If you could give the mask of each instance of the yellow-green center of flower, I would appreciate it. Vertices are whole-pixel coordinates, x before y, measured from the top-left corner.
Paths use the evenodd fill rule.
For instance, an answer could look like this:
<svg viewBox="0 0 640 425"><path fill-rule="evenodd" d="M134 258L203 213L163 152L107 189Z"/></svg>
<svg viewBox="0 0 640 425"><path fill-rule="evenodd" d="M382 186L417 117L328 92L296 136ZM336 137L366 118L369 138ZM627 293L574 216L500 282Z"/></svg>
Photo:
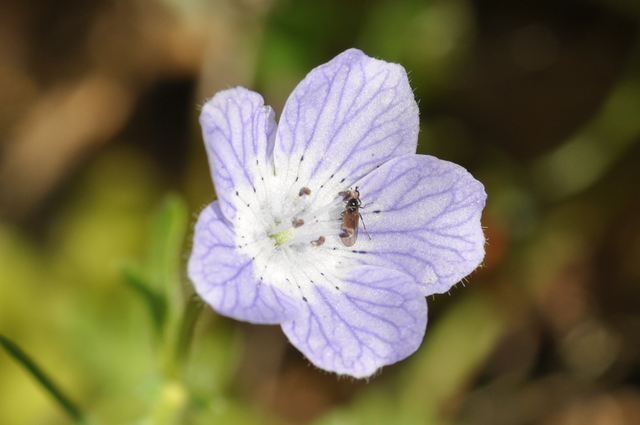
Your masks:
<svg viewBox="0 0 640 425"><path fill-rule="evenodd" d="M295 232L292 227L281 231L277 233L270 235L270 238L274 239L276 243L276 245L280 245L289 241L295 237Z"/></svg>

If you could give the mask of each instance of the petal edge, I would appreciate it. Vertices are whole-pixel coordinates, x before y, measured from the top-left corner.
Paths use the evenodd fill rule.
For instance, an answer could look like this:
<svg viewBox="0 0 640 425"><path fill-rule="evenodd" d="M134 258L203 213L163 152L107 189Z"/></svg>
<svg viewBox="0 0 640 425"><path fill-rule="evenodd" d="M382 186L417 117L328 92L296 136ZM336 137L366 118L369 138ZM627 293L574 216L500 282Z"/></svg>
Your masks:
<svg viewBox="0 0 640 425"><path fill-rule="evenodd" d="M250 258L237 252L235 244L233 229L228 225L220 209L219 202L215 201L202 211L196 224L192 251L188 264L188 275L200 297L204 300L217 312L223 315L252 323L277 324L295 317L299 314L301 303L282 291L255 278L253 271L254 261Z"/></svg>
<svg viewBox="0 0 640 425"><path fill-rule="evenodd" d="M332 192L342 190L364 176L383 163L394 157L415 153L419 128L419 111L404 68L398 64L390 63L369 57L358 49L349 49L328 62L312 70L294 90L285 105L277 132L274 153L276 171L284 186L295 192L312 180L325 190Z"/></svg>
<svg viewBox="0 0 640 425"><path fill-rule="evenodd" d="M351 269L350 273L342 279L340 289L334 289L329 285L318 285L314 287L315 294L307 305L308 309L300 317L282 324L282 328L292 344L302 352L313 364L322 369L359 378L365 378L375 373L379 368L400 361L415 352L421 343L426 329L427 315L426 301L412 279L408 276L393 270L364 266Z"/></svg>
<svg viewBox="0 0 640 425"><path fill-rule="evenodd" d="M270 160L276 131L275 114L272 108L265 105L261 95L241 87L237 87L219 92L203 106L200 118L201 125L212 176L222 212L231 222L235 217L236 208L234 203L238 197L246 204L263 201L267 190L255 190L264 184L261 177L267 175L272 166Z"/></svg>
<svg viewBox="0 0 640 425"><path fill-rule="evenodd" d="M486 197L483 185L461 166L426 155L415 155L391 160L359 182L361 195L364 203L371 202L371 206L362 210L363 220L372 239L358 239L360 263L395 269L411 275L420 285L425 296L445 292L478 267L484 257L485 239L480 220Z"/></svg>

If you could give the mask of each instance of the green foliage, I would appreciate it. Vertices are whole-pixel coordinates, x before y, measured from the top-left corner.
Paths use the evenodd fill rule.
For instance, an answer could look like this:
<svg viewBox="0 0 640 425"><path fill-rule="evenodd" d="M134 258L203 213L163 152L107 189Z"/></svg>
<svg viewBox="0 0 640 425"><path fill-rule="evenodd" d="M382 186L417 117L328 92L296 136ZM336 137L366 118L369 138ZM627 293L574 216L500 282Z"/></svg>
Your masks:
<svg viewBox="0 0 640 425"><path fill-rule="evenodd" d="M528 11L525 3L424 0L178 2L171 0L139 4L144 19L123 20L114 30L123 39L136 32L168 49L158 58L134 43L126 44L137 73L121 85L133 85L155 62L176 61L161 72L147 72L165 78L188 78L214 90L235 84L236 73L280 112L290 92L309 70L351 46L406 67L421 107L420 151L464 164L485 185L490 198L483 218L488 237L486 266L470 276L468 286L429 299L429 325L423 346L410 358L364 383L329 377L311 367L286 342L252 336L271 335L213 314L194 293L185 273L190 233L197 211L214 198L195 117L184 139L172 141L186 157L167 158L158 116L146 123L156 132L132 126L91 155L58 190L59 195L25 222L0 221L0 368L0 424L57 424L90 420L97 424L225 424L315 423L321 425L499 423L550 423L556 411L536 403L561 386L567 397L582 400L560 423L583 423L574 411L598 405L580 397L605 392L603 405L624 409L626 402L614 403L618 389L637 405L638 323L640 244L638 173L640 130L640 54L636 40L619 32L616 23L628 20L636 31L639 19L637 1L562 2L569 9ZM531 24L553 26L557 39L557 61L547 69L525 70L513 58L514 34ZM107 7L89 20L100 24L80 40L90 51L110 11ZM530 132L553 126L562 127L546 139L527 138ZM151 102L131 117L133 123L152 108L163 110L170 102ZM191 101L193 115L211 93L197 93ZM132 100L150 88L146 81L131 89ZM585 18L565 11L589 3ZM585 80L574 93L561 91L570 83ZM12 116L0 111L0 125ZM198 45L187 35L201 33ZM514 347L502 345L516 334ZM617 36L625 43L607 47ZM539 90L550 90L548 97L537 97ZM162 25L152 19L169 15ZM579 62L600 53L593 62ZM586 78L601 70L594 82ZM592 355L580 363L582 352Z"/></svg>
<svg viewBox="0 0 640 425"><path fill-rule="evenodd" d="M27 370L37 381L56 401L68 414L75 421L79 424L88 424L83 413L64 393L44 371L19 347L13 342L1 335L0 336L0 345L19 363L24 366Z"/></svg>

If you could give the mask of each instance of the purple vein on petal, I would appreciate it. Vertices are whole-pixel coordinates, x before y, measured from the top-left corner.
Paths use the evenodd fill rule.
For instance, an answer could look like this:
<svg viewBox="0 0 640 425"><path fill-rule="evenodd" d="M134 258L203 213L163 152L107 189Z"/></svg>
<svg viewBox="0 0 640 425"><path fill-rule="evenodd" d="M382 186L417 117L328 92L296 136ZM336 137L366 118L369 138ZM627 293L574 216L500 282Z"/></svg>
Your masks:
<svg viewBox="0 0 640 425"><path fill-rule="evenodd" d="M416 350L422 339L426 322L426 304L415 285L406 274L366 266L355 269L346 277L341 279L342 290L333 290L333 275L329 280L329 284L323 282L310 289L314 291L307 318L283 324L283 328L294 344L316 365L360 377L368 376L380 367L402 359Z"/></svg>
<svg viewBox="0 0 640 425"><path fill-rule="evenodd" d="M286 182L286 187L293 193L300 178L303 182L313 181L314 188L323 188L333 177L338 178L325 189L333 190L346 180L342 188L349 185L393 156L415 152L418 128L417 107L403 69L399 65L385 63L365 56L362 52L354 50L344 53L333 61L312 71L294 91L288 101L282 116L275 149L276 169Z"/></svg>

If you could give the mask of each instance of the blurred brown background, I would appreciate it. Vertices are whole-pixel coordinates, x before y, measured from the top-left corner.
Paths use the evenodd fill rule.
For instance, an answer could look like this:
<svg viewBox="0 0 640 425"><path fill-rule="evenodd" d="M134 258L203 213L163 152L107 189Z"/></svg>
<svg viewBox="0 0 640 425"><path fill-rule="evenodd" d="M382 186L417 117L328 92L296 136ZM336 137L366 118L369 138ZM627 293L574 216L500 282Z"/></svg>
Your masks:
<svg viewBox="0 0 640 425"><path fill-rule="evenodd" d="M166 388L151 365L149 322L138 299L122 284L121 263L143 257L153 211L168 191L185 197L193 218L214 196L197 123L198 107L218 90L239 84L260 92L279 114L290 91L308 71L351 46L402 65L408 70L421 110L420 152L463 164L485 185L489 196L484 218L488 240L485 265L449 294L428 299L430 321L424 345L417 354L368 382L354 382L318 372L287 342L278 327L243 325L205 311L197 323L190 374L176 394L189 400L176 423L344 423L585 424L640 424L640 97L639 2L632 0L569 1L433 0L324 1L248 0L109 0L1 1L0 6L0 329L40 361L85 408L105 423L131 423L145 417ZM0 424L69 423L43 390L10 358L0 351Z"/></svg>

